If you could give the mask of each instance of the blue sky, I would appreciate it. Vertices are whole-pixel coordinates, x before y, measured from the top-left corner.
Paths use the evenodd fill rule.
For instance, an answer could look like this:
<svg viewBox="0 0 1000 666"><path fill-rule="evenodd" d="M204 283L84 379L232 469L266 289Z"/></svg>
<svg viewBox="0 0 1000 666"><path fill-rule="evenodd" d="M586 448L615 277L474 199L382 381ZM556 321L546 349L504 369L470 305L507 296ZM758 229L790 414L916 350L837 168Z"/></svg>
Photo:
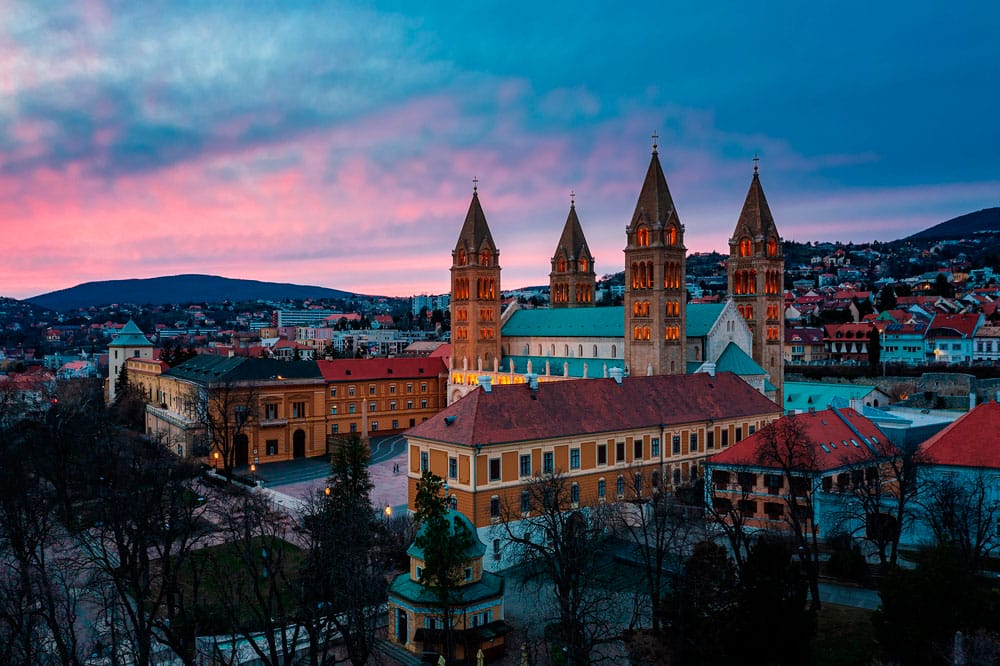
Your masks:
<svg viewBox="0 0 1000 666"><path fill-rule="evenodd" d="M565 219L571 189L600 274L621 270L623 237L649 158L651 133L658 132L661 157L691 251L724 250L749 184L753 154L760 154L761 178L781 234L794 240L893 240L971 210L1000 205L1000 48L996 36L1000 7L995 3L575 3L272 3L132 2L30 3L0 0L0 219L15 252L0 270L0 295L24 297L93 280L199 272L396 295L447 290L450 258L475 178L500 252L505 288L547 283L548 262Z"/></svg>

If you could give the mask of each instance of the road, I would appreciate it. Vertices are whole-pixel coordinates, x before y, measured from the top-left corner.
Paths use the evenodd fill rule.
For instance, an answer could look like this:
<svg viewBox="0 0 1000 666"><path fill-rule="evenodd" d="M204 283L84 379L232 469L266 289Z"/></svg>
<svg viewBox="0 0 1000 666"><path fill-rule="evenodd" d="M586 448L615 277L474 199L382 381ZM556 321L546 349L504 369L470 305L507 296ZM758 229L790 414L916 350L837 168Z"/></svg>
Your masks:
<svg viewBox="0 0 1000 666"><path fill-rule="evenodd" d="M318 479L326 479L329 475L329 462L325 455L313 458L301 458L289 461L263 463L257 466L256 478L266 487L272 488L297 484ZM401 455L405 449L405 439L399 434L379 437L373 437L370 441L371 455L368 466L373 467ZM249 468L244 467L235 471L244 474L249 474Z"/></svg>

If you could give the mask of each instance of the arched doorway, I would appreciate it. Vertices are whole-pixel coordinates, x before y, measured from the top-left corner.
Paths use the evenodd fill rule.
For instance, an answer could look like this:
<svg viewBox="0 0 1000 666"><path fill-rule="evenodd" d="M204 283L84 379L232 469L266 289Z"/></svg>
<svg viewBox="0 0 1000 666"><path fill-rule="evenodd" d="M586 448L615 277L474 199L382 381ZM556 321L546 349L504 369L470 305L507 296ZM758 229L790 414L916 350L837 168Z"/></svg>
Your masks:
<svg viewBox="0 0 1000 666"><path fill-rule="evenodd" d="M301 429L297 429L293 435L293 458L299 458L304 457L306 452L306 439L305 432Z"/></svg>
<svg viewBox="0 0 1000 666"><path fill-rule="evenodd" d="M235 467L247 466L249 463L249 440L246 434L240 434L235 437L233 442L234 450L234 461Z"/></svg>

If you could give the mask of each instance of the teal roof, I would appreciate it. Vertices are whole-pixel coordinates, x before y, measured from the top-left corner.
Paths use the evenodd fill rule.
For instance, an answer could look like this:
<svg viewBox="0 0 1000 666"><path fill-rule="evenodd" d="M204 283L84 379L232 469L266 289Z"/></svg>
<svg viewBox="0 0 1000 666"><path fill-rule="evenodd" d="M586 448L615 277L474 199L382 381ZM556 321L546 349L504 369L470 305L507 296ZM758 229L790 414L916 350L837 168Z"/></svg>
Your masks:
<svg viewBox="0 0 1000 666"><path fill-rule="evenodd" d="M827 409L837 398L848 402L853 399L862 399L876 388L870 385L836 384L817 382L785 382L784 389L784 410L808 411L811 407L817 410Z"/></svg>
<svg viewBox="0 0 1000 666"><path fill-rule="evenodd" d="M153 343L149 341L134 321L130 319L121 330L110 344L111 347L152 347Z"/></svg>
<svg viewBox="0 0 1000 666"><path fill-rule="evenodd" d="M686 310L686 333L687 337L705 337L719 317L726 305L725 303L718 304L714 303L688 303Z"/></svg>
<svg viewBox="0 0 1000 666"><path fill-rule="evenodd" d="M539 309L522 309L515 312L502 328L502 336L541 337L624 337L624 306L610 307Z"/></svg>
<svg viewBox="0 0 1000 666"><path fill-rule="evenodd" d="M540 356L505 356L501 361L499 367L501 372L510 372L512 362L514 367L514 372L523 374L527 372L527 364L530 359L532 366L532 372L541 376L545 376L545 362L549 362L550 375L564 377L564 363L568 364L569 377L583 378L583 366L587 364L587 378L599 378L604 376L604 369L605 363L609 369L616 367L624 369L625 365L624 359L580 358L550 357Z"/></svg>
<svg viewBox="0 0 1000 666"><path fill-rule="evenodd" d="M625 314L623 306L610 307L538 309L522 309L515 312L502 328L502 337L585 337L624 338L624 324ZM718 318L726 304L705 303L689 304L686 309L686 336L691 337L704 337Z"/></svg>
<svg viewBox="0 0 1000 666"><path fill-rule="evenodd" d="M486 547L479 538L476 530L467 517L457 511L449 509L445 515L445 519L449 522L452 527L452 533L454 534L456 525L460 523L465 527L471 537L471 542L465 553L466 557L471 560L481 558L485 553ZM424 556L422 549L417 544L417 539L425 533L426 529L426 523L420 527L417 533L417 537L407 550L407 555L411 557L423 560Z"/></svg>
<svg viewBox="0 0 1000 666"><path fill-rule="evenodd" d="M737 345L731 341L716 361L716 372L730 372L740 376L767 375L767 372Z"/></svg>
<svg viewBox="0 0 1000 666"><path fill-rule="evenodd" d="M487 600L502 598L504 590L504 578L498 575L483 570L481 580L474 583L462 585L455 589L457 605L468 605ZM433 587L424 585L411 579L409 573L404 573L396 577L390 585L389 590L389 598L396 597L407 601L413 604L430 606L438 604L440 600Z"/></svg>

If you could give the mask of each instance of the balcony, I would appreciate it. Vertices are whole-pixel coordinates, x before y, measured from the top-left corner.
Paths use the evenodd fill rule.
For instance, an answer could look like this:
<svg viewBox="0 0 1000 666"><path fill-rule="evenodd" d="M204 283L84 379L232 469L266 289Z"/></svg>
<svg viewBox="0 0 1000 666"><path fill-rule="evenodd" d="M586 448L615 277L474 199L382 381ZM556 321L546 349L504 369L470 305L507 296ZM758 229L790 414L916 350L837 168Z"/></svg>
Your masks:
<svg viewBox="0 0 1000 666"><path fill-rule="evenodd" d="M261 428L270 427L283 427L288 425L288 419L280 418L272 418L268 419L266 418L260 420L259 424Z"/></svg>

